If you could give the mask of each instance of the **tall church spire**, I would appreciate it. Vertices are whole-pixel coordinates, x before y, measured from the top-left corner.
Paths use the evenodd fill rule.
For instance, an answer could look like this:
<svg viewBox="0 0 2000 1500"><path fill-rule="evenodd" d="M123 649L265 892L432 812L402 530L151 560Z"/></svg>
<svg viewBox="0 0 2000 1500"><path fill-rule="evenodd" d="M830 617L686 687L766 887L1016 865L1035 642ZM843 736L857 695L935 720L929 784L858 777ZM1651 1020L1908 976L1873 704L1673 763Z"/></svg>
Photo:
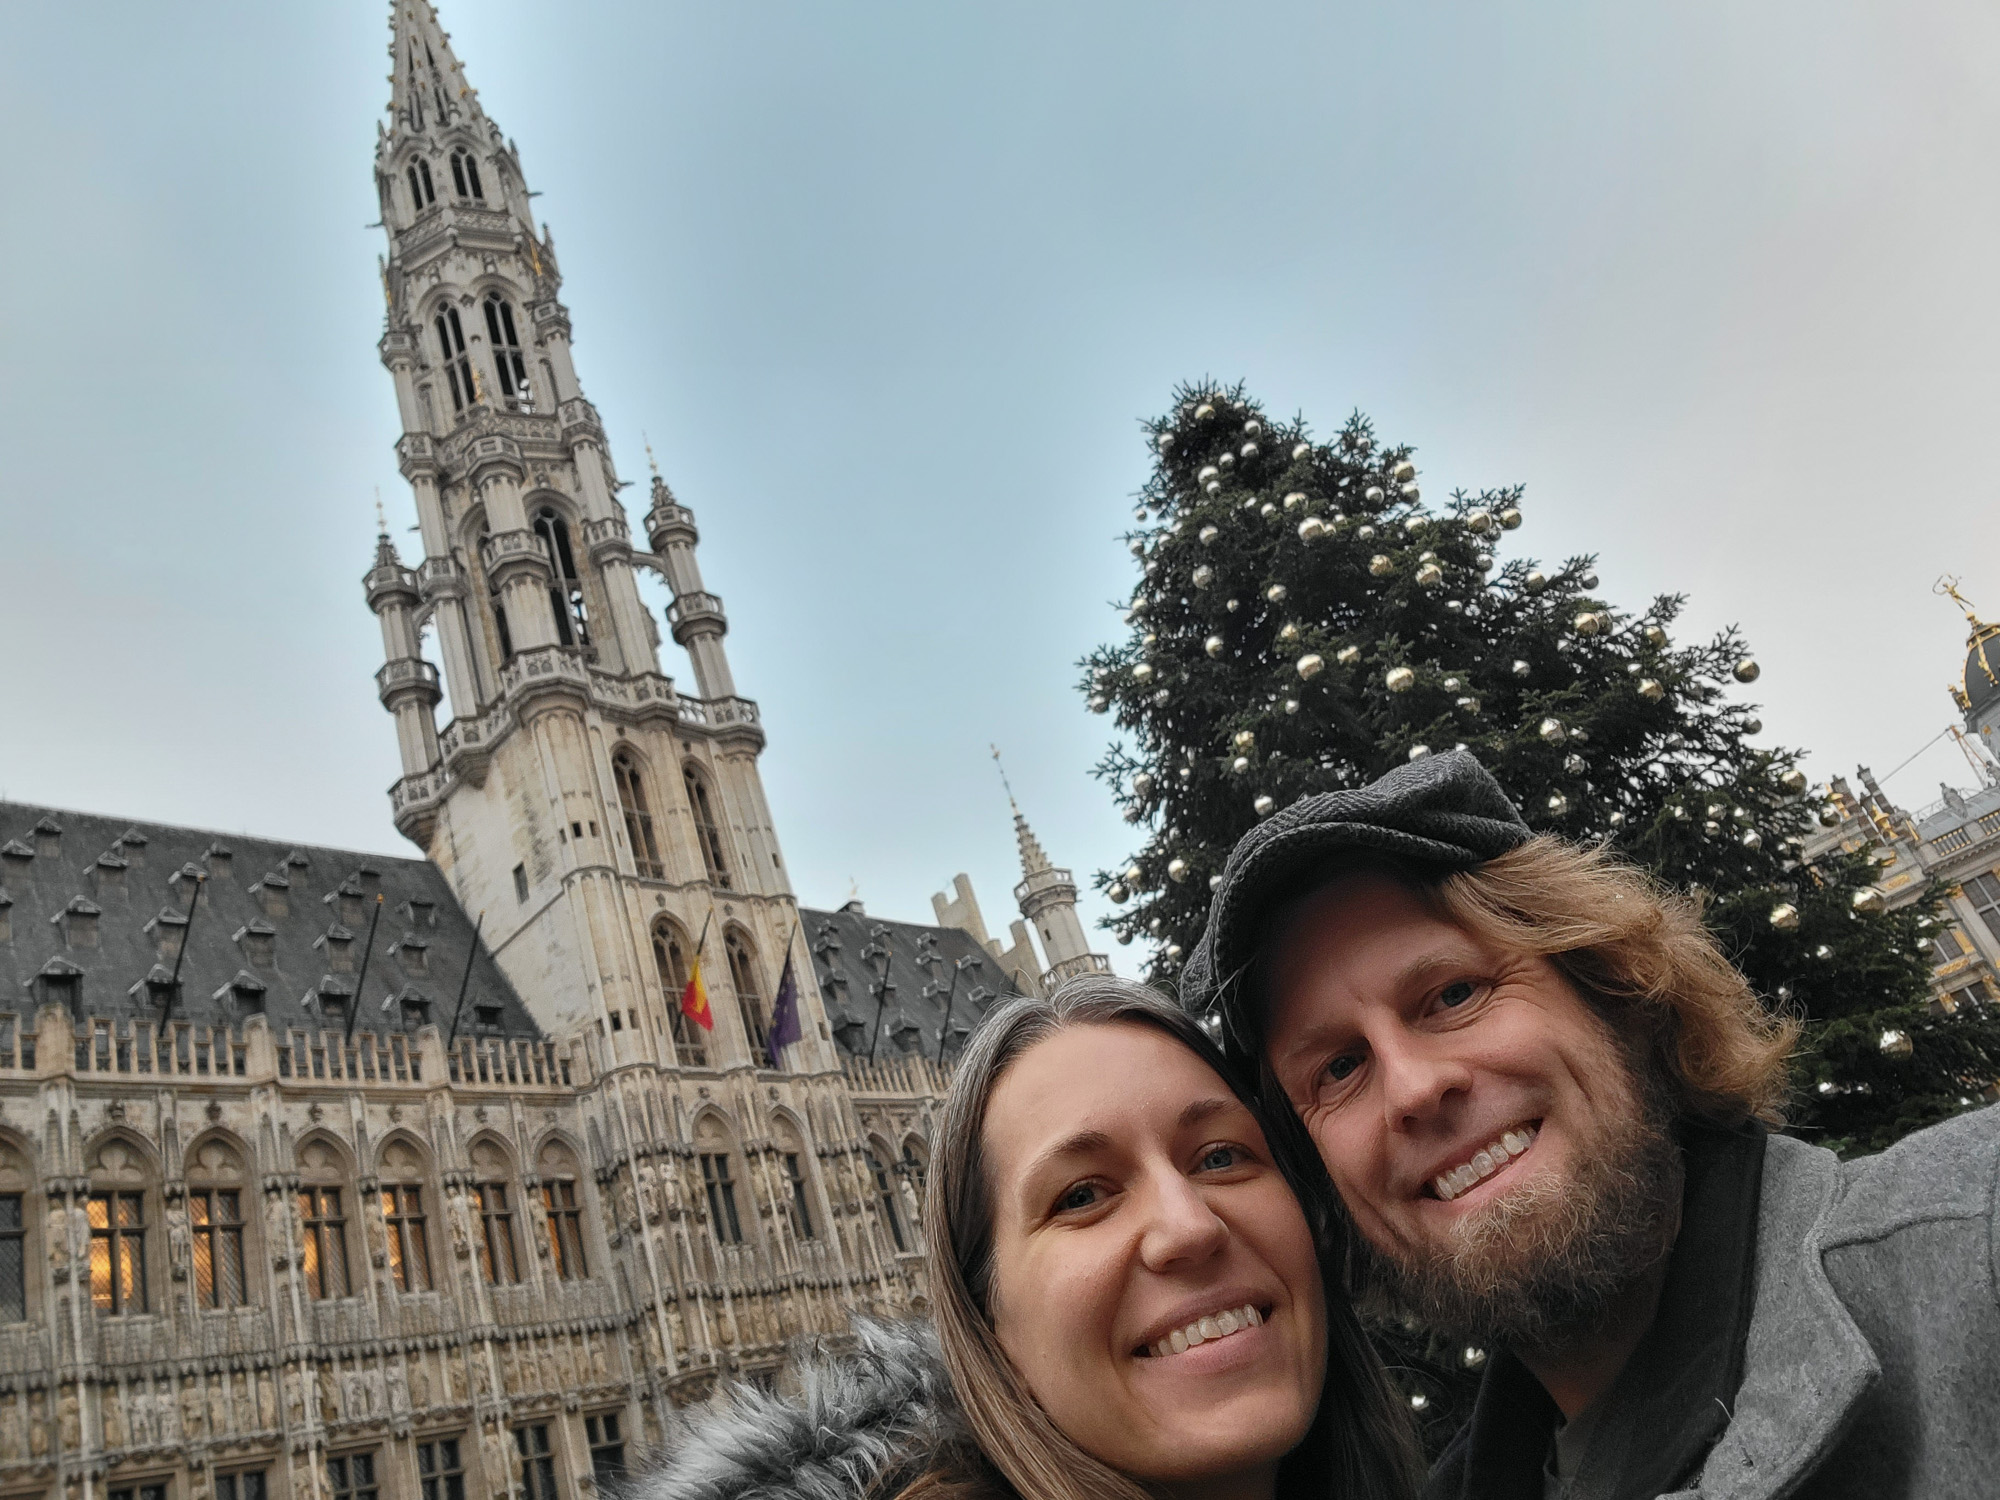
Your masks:
<svg viewBox="0 0 2000 1500"><path fill-rule="evenodd" d="M1024 877L1014 890L1021 914L1039 934L1047 964L1041 987L1044 994L1066 979L1086 972L1109 972L1108 958L1091 952L1077 909L1077 891L1071 870L1054 866L1029 826L1014 797L996 747L991 747L1011 808Z"/></svg>
<svg viewBox="0 0 2000 1500"><path fill-rule="evenodd" d="M392 0L391 131L426 135L456 123L487 133L493 129L451 48L449 35L444 31L431 0Z"/></svg>

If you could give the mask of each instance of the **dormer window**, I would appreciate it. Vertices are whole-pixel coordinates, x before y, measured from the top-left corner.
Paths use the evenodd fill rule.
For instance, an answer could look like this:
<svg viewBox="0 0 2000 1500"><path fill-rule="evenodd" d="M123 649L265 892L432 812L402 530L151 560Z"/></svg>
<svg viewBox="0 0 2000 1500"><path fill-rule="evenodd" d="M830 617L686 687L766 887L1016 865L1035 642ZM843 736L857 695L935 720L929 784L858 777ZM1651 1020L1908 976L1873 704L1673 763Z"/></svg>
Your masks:
<svg viewBox="0 0 2000 1500"><path fill-rule="evenodd" d="M149 839L135 827L126 831L113 847L113 852L121 856L134 868L144 869Z"/></svg>
<svg viewBox="0 0 2000 1500"><path fill-rule="evenodd" d="M476 160L470 153L461 149L452 152L450 162L454 185L459 197L483 201L484 195Z"/></svg>
<svg viewBox="0 0 2000 1500"><path fill-rule="evenodd" d="M302 871L310 867L310 860L301 852L295 849L287 854L282 863L284 868L289 871Z"/></svg>
<svg viewBox="0 0 2000 1500"><path fill-rule="evenodd" d="M188 924L184 913L169 907L162 909L144 930L153 935L156 945L156 956L161 961L170 963L177 958Z"/></svg>
<svg viewBox="0 0 2000 1500"><path fill-rule="evenodd" d="M59 854L62 829L52 818L45 816L34 825L35 852L39 856L54 857Z"/></svg>
<svg viewBox="0 0 2000 1500"><path fill-rule="evenodd" d="M233 850L221 842L217 841L209 846L205 853L208 874L212 877L227 879L230 875L233 861Z"/></svg>
<svg viewBox="0 0 2000 1500"><path fill-rule="evenodd" d="M169 887L184 911L188 903L190 890L198 891L205 877L205 872L198 866L190 862L174 873L169 882ZM194 897L198 901L205 901L205 896Z"/></svg>
<svg viewBox="0 0 2000 1500"><path fill-rule="evenodd" d="M499 1003L482 1002L475 1005L475 1024L483 1029L498 1030L502 1026L503 1008Z"/></svg>
<svg viewBox="0 0 2000 1500"><path fill-rule="evenodd" d="M238 930L233 939L249 962L256 967L269 969L274 966L274 950L275 930L267 923L257 919Z"/></svg>
<svg viewBox="0 0 2000 1500"><path fill-rule="evenodd" d="M240 1013L254 1013L263 1011L267 989L264 983L248 971L239 971L229 982L215 992L212 998L219 1001L227 998Z"/></svg>
<svg viewBox="0 0 2000 1500"><path fill-rule="evenodd" d="M102 909L84 897L78 896L71 899L52 922L61 929L66 946L74 949L93 949L99 946L99 919Z"/></svg>
<svg viewBox="0 0 2000 1500"><path fill-rule="evenodd" d="M436 317L435 326L453 405L454 412L461 412L474 401L475 391L470 363L458 309L447 305Z"/></svg>
<svg viewBox="0 0 2000 1500"><path fill-rule="evenodd" d="M113 850L99 856L92 867L96 891L100 896L109 895L121 896L125 893L128 861L117 853L115 845Z"/></svg>
<svg viewBox="0 0 2000 1500"><path fill-rule="evenodd" d="M8 875L24 877L35 856L34 850L19 840L10 840L0 847L0 865Z"/></svg>
<svg viewBox="0 0 2000 1500"><path fill-rule="evenodd" d="M365 896L359 884L350 878L324 899L326 904L336 909L338 922L350 927L357 926L366 920Z"/></svg>
<svg viewBox="0 0 2000 1500"><path fill-rule="evenodd" d="M413 934L406 934L390 951L397 958L405 972L412 975L423 975L428 973L427 956L427 941Z"/></svg>
<svg viewBox="0 0 2000 1500"><path fill-rule="evenodd" d="M403 912L412 928L420 930L436 928L436 904L428 900L414 898L404 903Z"/></svg>
<svg viewBox="0 0 2000 1500"><path fill-rule="evenodd" d="M281 919L288 916L290 880L283 873L274 872L265 876L251 888L251 893L256 897L265 916L274 919Z"/></svg>
<svg viewBox="0 0 2000 1500"><path fill-rule="evenodd" d="M11 943L11 914L13 899L4 889L0 889L0 943Z"/></svg>
<svg viewBox="0 0 2000 1500"><path fill-rule="evenodd" d="M53 957L29 983L38 990L41 1003L64 1005L74 1014L80 1006L82 969L62 959Z"/></svg>
<svg viewBox="0 0 2000 1500"><path fill-rule="evenodd" d="M174 978L171 970L163 965L155 965L144 979L133 985L127 993L136 998L143 987L146 1003L156 1010L164 1011L180 999L181 986Z"/></svg>
<svg viewBox="0 0 2000 1500"><path fill-rule="evenodd" d="M398 1000L404 1031L413 1031L432 1023L433 1005L431 1000L413 989L405 992Z"/></svg>
<svg viewBox="0 0 2000 1500"><path fill-rule="evenodd" d="M354 968L354 932L341 925L334 925L314 941L313 947L323 951L327 970L332 973L351 973Z"/></svg>
<svg viewBox="0 0 2000 1500"><path fill-rule="evenodd" d="M348 1005L352 997L352 990L344 981L328 975L321 980L315 990L309 993L305 1003L311 1008L317 1009L325 1021L336 1023L345 1022Z"/></svg>
<svg viewBox="0 0 2000 1500"><path fill-rule="evenodd" d="M427 161L419 156L406 170L415 210L419 212L435 202L435 193Z"/></svg>

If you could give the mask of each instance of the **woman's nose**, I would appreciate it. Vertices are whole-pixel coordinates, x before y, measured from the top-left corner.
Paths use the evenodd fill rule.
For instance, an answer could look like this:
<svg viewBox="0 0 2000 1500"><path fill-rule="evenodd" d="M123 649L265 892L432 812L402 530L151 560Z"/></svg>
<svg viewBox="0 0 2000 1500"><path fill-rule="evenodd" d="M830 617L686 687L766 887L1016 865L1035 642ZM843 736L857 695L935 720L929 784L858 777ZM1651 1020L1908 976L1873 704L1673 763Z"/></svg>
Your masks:
<svg viewBox="0 0 2000 1500"><path fill-rule="evenodd" d="M1219 1251L1228 1239L1229 1229L1198 1190L1179 1172L1163 1172L1149 1191L1148 1216L1140 1244L1141 1257L1149 1269L1157 1271L1206 1259Z"/></svg>

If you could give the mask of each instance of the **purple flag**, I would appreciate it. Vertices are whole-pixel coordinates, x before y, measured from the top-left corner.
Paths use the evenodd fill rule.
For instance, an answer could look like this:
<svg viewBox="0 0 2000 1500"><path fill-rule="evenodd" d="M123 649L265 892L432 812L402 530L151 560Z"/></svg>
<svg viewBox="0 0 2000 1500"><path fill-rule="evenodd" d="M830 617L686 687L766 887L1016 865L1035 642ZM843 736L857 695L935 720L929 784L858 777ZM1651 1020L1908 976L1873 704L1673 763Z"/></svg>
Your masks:
<svg viewBox="0 0 2000 1500"><path fill-rule="evenodd" d="M773 1069L781 1067L780 1053L783 1047L800 1040L801 1034L798 988L794 974L792 956L788 952L772 1015L772 1025L768 1040L768 1062Z"/></svg>

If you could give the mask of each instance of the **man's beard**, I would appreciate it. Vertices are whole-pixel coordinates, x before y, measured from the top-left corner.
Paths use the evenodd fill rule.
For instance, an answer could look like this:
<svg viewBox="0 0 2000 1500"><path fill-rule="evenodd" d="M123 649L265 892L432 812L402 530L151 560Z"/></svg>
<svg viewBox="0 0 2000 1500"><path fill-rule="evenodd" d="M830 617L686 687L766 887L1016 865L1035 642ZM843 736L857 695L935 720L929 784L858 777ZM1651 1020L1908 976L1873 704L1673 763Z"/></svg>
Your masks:
<svg viewBox="0 0 2000 1500"><path fill-rule="evenodd" d="M1573 1176L1541 1173L1461 1218L1440 1238L1423 1245L1384 1249L1356 1239L1357 1265L1365 1291L1385 1299L1392 1311L1435 1329L1519 1350L1553 1349L1600 1323L1616 1298L1664 1259L1678 1232L1684 1167L1671 1127L1674 1113L1661 1088L1642 1086L1627 1067L1627 1102L1605 1126L1601 1140L1571 1143L1580 1153Z"/></svg>

